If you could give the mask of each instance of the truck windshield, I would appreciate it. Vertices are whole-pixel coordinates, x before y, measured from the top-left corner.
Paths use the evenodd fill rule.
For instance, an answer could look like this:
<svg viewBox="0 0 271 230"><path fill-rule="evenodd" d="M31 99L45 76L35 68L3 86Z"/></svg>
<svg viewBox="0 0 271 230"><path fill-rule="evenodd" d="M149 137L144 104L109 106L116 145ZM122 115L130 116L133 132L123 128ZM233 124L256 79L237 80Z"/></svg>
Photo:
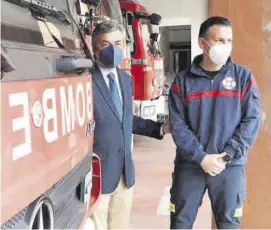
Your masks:
<svg viewBox="0 0 271 230"><path fill-rule="evenodd" d="M151 44L150 43L150 39L151 27L150 22L146 19L140 19L142 27L142 39L143 37L144 46L147 52L148 52Z"/></svg>
<svg viewBox="0 0 271 230"><path fill-rule="evenodd" d="M140 19L140 22L142 30L142 38L144 46L144 48L147 52L156 53L158 50L157 46L155 47L154 43L150 41L150 35L152 32L152 27L153 27L148 19ZM125 24L127 25L127 31L129 35L130 43L130 50L132 56L135 52L136 47L135 42L134 29L132 23L133 18L134 20L133 14L127 12L126 17L124 17Z"/></svg>
<svg viewBox="0 0 271 230"><path fill-rule="evenodd" d="M157 55L161 54L158 41L154 40L151 39L150 36L152 33L159 33L159 28L160 27L156 28L158 26L152 25L151 25L150 21L146 19L140 19L142 27L142 34L144 45L145 48L147 52L154 54L158 54Z"/></svg>
<svg viewBox="0 0 271 230"><path fill-rule="evenodd" d="M135 52L135 40L134 36L132 23L133 17L133 15L132 14L128 12L126 15L127 16L123 18L124 22L127 26L127 30L128 36L130 40L130 43L129 41L131 55L133 55Z"/></svg>

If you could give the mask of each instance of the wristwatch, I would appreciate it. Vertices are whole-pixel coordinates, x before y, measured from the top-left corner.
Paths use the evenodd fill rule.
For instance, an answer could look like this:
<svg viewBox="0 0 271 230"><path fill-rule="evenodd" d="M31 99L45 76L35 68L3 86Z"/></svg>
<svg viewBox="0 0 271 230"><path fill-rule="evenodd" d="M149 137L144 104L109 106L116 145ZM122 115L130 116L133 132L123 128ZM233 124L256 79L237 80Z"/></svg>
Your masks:
<svg viewBox="0 0 271 230"><path fill-rule="evenodd" d="M226 162L227 162L227 164L231 163L231 159L230 155L226 154L222 159Z"/></svg>

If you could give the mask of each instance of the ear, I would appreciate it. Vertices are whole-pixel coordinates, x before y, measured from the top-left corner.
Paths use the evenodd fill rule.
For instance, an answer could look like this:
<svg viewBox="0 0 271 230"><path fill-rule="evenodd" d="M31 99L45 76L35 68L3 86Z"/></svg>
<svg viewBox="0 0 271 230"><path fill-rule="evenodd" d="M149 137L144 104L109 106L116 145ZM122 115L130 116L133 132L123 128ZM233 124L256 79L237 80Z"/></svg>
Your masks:
<svg viewBox="0 0 271 230"><path fill-rule="evenodd" d="M202 38L200 37L199 36L198 41L199 46L202 50L204 47L204 42Z"/></svg>

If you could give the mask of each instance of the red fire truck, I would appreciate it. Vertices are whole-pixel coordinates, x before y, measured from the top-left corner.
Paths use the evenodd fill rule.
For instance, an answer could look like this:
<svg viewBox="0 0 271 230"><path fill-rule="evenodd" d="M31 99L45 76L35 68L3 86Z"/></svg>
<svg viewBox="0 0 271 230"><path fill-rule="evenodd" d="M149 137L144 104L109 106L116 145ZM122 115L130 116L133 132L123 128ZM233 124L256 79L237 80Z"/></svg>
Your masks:
<svg viewBox="0 0 271 230"><path fill-rule="evenodd" d="M94 127L91 77L89 70L93 64L90 53L77 25L74 1L70 0L64 1L6 0L1 2L2 11L1 26L1 158L1 229L74 229L83 228L99 195L100 189L100 162L98 157L92 153Z"/></svg>
<svg viewBox="0 0 271 230"><path fill-rule="evenodd" d="M159 24L161 20L161 16L155 13L149 14L145 7L136 0L119 0L124 20L124 24L127 30L130 42L131 62L131 74L134 79L134 97L135 113L140 117L163 121L167 118L167 106L163 92L165 80L163 57L159 47Z"/></svg>

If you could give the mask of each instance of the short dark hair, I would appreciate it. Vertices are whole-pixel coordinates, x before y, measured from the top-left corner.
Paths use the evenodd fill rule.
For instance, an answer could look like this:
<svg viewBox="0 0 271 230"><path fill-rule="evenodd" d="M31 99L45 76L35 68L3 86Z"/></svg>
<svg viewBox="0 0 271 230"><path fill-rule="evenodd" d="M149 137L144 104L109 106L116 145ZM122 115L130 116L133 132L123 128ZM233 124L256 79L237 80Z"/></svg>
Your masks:
<svg viewBox="0 0 271 230"><path fill-rule="evenodd" d="M93 50L95 50L97 42L97 39L99 35L106 33L114 32L114 31L118 30L123 33L124 30L122 25L117 22L118 21L112 20L106 20L108 21L104 21L96 26L92 34L92 46Z"/></svg>
<svg viewBox="0 0 271 230"><path fill-rule="evenodd" d="M215 25L227 26L231 27L231 23L227 18L219 16L213 16L215 17L211 17L206 20L201 24L199 32L199 37L206 37L207 31L208 33L209 28Z"/></svg>

